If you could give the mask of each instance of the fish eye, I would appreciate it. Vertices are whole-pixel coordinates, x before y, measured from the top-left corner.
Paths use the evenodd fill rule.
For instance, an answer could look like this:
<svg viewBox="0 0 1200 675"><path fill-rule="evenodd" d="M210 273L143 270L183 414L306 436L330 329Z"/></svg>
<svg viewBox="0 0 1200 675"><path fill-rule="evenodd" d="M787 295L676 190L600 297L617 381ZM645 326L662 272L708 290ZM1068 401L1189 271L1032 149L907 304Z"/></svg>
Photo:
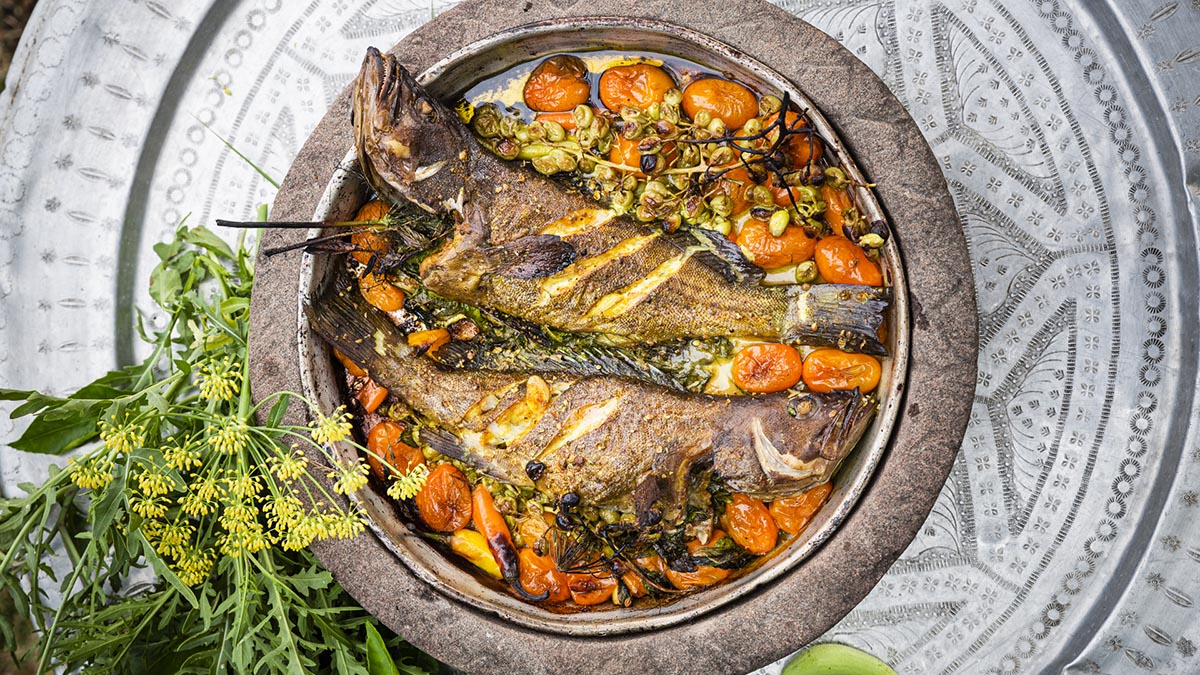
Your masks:
<svg viewBox="0 0 1200 675"><path fill-rule="evenodd" d="M421 99L418 106L421 113L422 113L426 120L431 122L436 119L435 108L425 99Z"/></svg>

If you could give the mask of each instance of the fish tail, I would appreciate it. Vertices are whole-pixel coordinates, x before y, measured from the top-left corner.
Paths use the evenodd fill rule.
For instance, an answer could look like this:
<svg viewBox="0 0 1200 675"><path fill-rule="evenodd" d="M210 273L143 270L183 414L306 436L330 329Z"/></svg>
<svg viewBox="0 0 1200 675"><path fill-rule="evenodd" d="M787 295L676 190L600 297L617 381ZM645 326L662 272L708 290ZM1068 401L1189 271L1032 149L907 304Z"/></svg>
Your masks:
<svg viewBox="0 0 1200 675"><path fill-rule="evenodd" d="M387 358L407 356L409 348L400 338L398 330L384 314L367 305L360 292L346 283L343 274L327 288L320 298L307 303L305 310L311 326L318 335L357 365L372 374L386 367Z"/></svg>
<svg viewBox="0 0 1200 675"><path fill-rule="evenodd" d="M888 356L888 351L879 338L879 329L884 319L883 313L890 304L892 293L891 288L849 285L819 284L805 289L796 286L790 293L782 332L784 340L794 340L813 345L834 347L850 352L858 352L879 356Z"/></svg>

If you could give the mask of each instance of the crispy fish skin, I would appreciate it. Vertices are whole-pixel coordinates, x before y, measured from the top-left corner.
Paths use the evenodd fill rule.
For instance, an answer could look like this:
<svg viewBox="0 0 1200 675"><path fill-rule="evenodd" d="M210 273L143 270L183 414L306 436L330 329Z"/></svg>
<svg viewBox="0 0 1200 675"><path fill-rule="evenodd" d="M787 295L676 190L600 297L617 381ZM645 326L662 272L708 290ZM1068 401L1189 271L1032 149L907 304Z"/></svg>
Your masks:
<svg viewBox="0 0 1200 675"><path fill-rule="evenodd" d="M423 90L394 58L369 49L354 91L354 124L359 160L371 186L387 200L407 199L434 213L454 213L458 220L452 237L421 264L422 283L438 294L473 305L495 309L565 331L606 333L647 341L720 336L788 340L883 355L887 352L876 335L890 298L890 289L858 286L766 287L753 284L731 284L716 270L700 261L699 248L684 245L646 225L599 208L587 197L513 163L499 159L482 147L455 115ZM524 268L513 269L513 259L525 260Z"/></svg>
<svg viewBox="0 0 1200 675"><path fill-rule="evenodd" d="M827 480L860 438L877 406L873 398L853 392L811 393L793 401L784 393L761 396L718 397L676 393L660 387L613 377L574 378L474 371L443 371L406 344L405 337L385 316L369 306L345 276L308 307L309 320L315 331L435 427L421 432L421 441L498 479L516 485L531 485L525 466L534 459L545 466L535 486L556 497L574 492L583 503L645 513L653 510L669 523L681 519L689 488L703 483L701 474L716 472L732 490L769 498L790 495Z"/></svg>

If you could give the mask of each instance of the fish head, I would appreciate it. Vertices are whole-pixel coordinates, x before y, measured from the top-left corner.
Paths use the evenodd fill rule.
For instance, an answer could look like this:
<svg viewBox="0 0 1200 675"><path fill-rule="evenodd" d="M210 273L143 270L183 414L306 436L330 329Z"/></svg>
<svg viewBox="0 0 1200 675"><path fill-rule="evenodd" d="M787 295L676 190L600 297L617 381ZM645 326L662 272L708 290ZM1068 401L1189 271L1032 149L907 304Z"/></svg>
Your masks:
<svg viewBox="0 0 1200 675"><path fill-rule="evenodd" d="M357 152L360 164L369 184L386 198L403 197L434 213L445 213L454 209L461 199L468 155L466 129L449 110L426 91L398 61L395 56L369 47L353 90L353 122Z"/></svg>
<svg viewBox="0 0 1200 675"><path fill-rule="evenodd" d="M879 404L874 397L854 390L823 393L808 392L786 400L762 399L761 404L744 411L736 420L736 429L727 434L721 447L716 449L716 469L731 490L748 493L759 498L770 499L794 494L829 480L841 462L853 449L865 431Z"/></svg>

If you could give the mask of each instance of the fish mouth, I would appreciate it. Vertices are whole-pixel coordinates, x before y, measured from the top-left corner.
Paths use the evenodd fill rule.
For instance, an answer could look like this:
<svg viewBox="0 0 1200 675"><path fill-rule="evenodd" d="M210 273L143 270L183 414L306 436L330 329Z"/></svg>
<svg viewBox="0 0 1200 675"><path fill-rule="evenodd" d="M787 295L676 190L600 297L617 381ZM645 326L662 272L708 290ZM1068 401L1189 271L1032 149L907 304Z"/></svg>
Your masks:
<svg viewBox="0 0 1200 675"><path fill-rule="evenodd" d="M754 418L751 422L752 445L760 467L773 483L804 485L822 482L828 479L861 438L877 407L875 396L861 393L857 388L851 391L838 391L822 394L822 399L805 394L788 403L788 414L799 422L823 415L827 420L809 441L787 452L780 450L770 438L760 418Z"/></svg>

